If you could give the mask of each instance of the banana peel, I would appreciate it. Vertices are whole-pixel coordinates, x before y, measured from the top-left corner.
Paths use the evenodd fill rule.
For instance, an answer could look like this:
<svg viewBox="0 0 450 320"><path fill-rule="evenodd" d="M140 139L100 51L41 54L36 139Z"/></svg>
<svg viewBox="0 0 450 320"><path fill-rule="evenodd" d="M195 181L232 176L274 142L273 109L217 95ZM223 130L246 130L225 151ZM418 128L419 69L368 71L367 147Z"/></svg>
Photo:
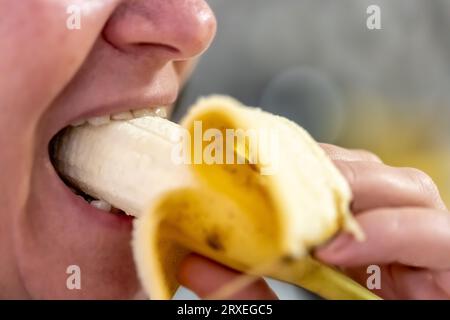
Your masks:
<svg viewBox="0 0 450 320"><path fill-rule="evenodd" d="M195 183L166 191L158 196L135 222L132 245L138 274L145 292L153 299L171 299L179 286L176 275L180 262L189 252L196 252L231 268L256 276L268 276L300 286L328 299L379 299L377 296L333 268L317 261L310 254L311 250L329 240L339 231L349 232L362 241L364 236L350 213L351 192L347 183L323 151L308 133L291 121L254 108L246 107L230 97L215 96L201 99L180 123L189 133L191 151L185 160L190 160L189 171ZM194 158L208 151L218 160L217 154L230 152L229 145L220 147L229 132L261 132L269 130L274 133L276 152L270 150L276 157L262 165L263 152L267 161L267 150L252 148L252 139L234 139L231 152L235 159L245 159L241 164L224 161L212 164ZM207 139L200 139L200 146L197 131L200 123L203 132L212 129L215 133ZM191 150L199 147L200 153Z"/></svg>

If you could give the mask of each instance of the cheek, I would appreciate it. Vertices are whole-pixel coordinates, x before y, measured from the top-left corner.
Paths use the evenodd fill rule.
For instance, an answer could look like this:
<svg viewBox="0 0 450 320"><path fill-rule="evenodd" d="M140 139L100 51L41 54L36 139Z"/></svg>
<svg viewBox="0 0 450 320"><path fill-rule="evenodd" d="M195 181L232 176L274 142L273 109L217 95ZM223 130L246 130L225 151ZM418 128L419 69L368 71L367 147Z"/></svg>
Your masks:
<svg viewBox="0 0 450 320"><path fill-rule="evenodd" d="M61 289L66 277L65 270L68 263L73 260L78 260L85 265L86 286L96 292L92 281L88 279L101 268L90 265L89 259L95 264L95 257L105 258L89 251L83 244L83 239L75 237L73 241L63 242L65 223L56 223L58 207L45 208L39 197L39 192L46 190L46 185L37 186L30 181L34 156L35 140L41 133L37 128L39 119L49 107L50 103L75 73L88 53L103 25L118 1L103 1L101 6L84 20L84 29L71 34L65 26L67 17L66 8L69 3L83 2L88 0L65 0L53 1L43 0L29 1L5 0L0 2L0 12L8 12L0 21L1 48L13 48L13 50L0 50L0 69L2 73L0 80L0 110L3 114L0 118L0 145L2 149L0 156L0 202L2 206L0 213L2 224L0 228L0 250L4 249L9 253L14 253L28 286L35 292L42 289L42 296L65 296L67 289ZM113 271L106 268L104 279L111 280ZM122 257L129 252L119 245L118 252L123 252ZM23 209L29 198L27 211ZM50 219L52 211L56 220ZM124 291L130 290L129 284ZM9 243L10 238L15 242Z"/></svg>
<svg viewBox="0 0 450 320"><path fill-rule="evenodd" d="M20 212L26 200L35 139L39 134L37 130L38 121L50 104L74 74L90 50L92 44L118 1L113 0L103 1L99 8L84 19L84 28L75 33L66 28L67 15L66 10L68 5L74 3L82 3L89 0L60 0L56 1L40 0L29 1L3 0L0 4L0 12L5 13L0 22L0 68L1 72L0 81L0 145L2 149L0 156L0 197L2 221L9 219Z"/></svg>
<svg viewBox="0 0 450 320"><path fill-rule="evenodd" d="M27 290L33 298L48 299L86 298L93 299L126 299L135 295L139 288L139 284L135 271L130 244L131 238L130 232L120 232L100 229L97 225L83 222L79 219L80 212L67 206L61 198L53 199L45 196L49 194L59 195L48 180L38 176L46 170L42 168L33 176L32 188L37 191L30 196L26 212L16 225L15 235L16 255L21 275ZM81 290L67 288L67 280L72 274L69 268L73 265L80 267L80 278ZM46 190L42 194L37 190Z"/></svg>
<svg viewBox="0 0 450 320"><path fill-rule="evenodd" d="M178 76L179 84L180 82L180 87L183 87L188 80L189 79L198 63L199 58L189 59L191 60L173 62L174 68Z"/></svg>
<svg viewBox="0 0 450 320"><path fill-rule="evenodd" d="M55 1L41 0L27 1L5 0L0 2L0 12L8 13L0 20L0 38L2 43L0 51L0 68L2 77L0 77L0 110L2 114L0 121L1 130L7 130L11 137L20 137L21 132L25 130L32 132L35 128L39 119L77 71L90 51L93 44L102 30L104 24L120 0L93 1L100 4L88 13L83 15L83 28L75 31L67 29L66 23L68 18L67 9L70 4L77 4L81 7L91 1L85 0L61 0ZM3 48L12 48L8 50Z"/></svg>
<svg viewBox="0 0 450 320"><path fill-rule="evenodd" d="M44 210L38 207L28 211L28 215L34 215L34 219L21 225L19 233L21 239L17 241L17 256L20 270L25 286L31 297L41 299L57 299L78 298L101 299L126 299L131 297L137 292L139 285L136 275L129 243L131 238L103 237L88 228L77 231L60 228L63 223L73 223L70 218L63 221L56 217L59 213L50 206ZM68 278L72 275L69 267L74 265L80 268L80 290L70 290L67 285ZM35 222L39 219L39 223Z"/></svg>

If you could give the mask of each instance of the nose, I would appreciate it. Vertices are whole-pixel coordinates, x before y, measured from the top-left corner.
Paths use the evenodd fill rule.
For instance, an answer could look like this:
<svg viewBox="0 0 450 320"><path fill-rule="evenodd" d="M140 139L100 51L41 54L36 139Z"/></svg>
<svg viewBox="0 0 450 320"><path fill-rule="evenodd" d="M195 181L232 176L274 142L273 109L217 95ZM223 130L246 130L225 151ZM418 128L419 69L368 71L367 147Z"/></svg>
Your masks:
<svg viewBox="0 0 450 320"><path fill-rule="evenodd" d="M212 11L204 0L125 0L115 11L108 21L103 32L103 36L111 45L124 52L136 54L146 54L151 58L163 60L185 60L199 55L205 51L211 43L216 31L216 20Z"/></svg>

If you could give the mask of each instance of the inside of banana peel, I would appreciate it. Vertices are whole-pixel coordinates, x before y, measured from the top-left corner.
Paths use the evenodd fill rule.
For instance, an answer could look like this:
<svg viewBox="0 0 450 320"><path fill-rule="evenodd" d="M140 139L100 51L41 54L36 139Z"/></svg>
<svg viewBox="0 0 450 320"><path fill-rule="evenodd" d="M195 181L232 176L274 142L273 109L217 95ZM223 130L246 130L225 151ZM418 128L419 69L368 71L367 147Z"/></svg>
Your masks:
<svg viewBox="0 0 450 320"><path fill-rule="evenodd" d="M320 241L310 241L296 238L289 232L294 226L285 204L287 200L279 187L276 175L261 175L261 165L249 161L251 156L249 140L237 140L232 151L235 158L242 157L248 160L243 164L192 164L192 172L198 177L199 185L169 192L159 199L135 224L133 247L138 273L146 293L153 299L171 299L179 286L176 276L180 262L189 252L195 252L229 267L254 276L267 276L300 286L327 299L379 299L378 297L332 267L324 265L311 257L310 252L314 247L329 240L342 229L357 230L345 216L338 216L334 223L324 223L321 229ZM215 105L210 101L207 106L194 108L181 124L191 133L190 137L194 139L194 121L201 121L204 130L213 128L220 131L224 137L227 129L245 129L249 127L245 117L241 118L230 112L235 106L235 102L217 100ZM213 294L210 298L225 298L234 291L238 291L256 277L244 276ZM337 210L348 204L337 203ZM202 152L209 144L203 140ZM191 147L199 142L192 140ZM336 198L336 202L342 201Z"/></svg>

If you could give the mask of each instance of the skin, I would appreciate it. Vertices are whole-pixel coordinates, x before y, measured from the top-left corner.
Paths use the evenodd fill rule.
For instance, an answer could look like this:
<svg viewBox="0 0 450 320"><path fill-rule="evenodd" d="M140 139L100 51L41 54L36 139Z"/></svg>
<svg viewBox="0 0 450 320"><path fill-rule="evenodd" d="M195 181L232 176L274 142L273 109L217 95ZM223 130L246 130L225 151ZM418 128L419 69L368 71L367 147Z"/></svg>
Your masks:
<svg viewBox="0 0 450 320"><path fill-rule="evenodd" d="M73 195L57 176L50 162L47 149L50 139L60 130L76 120L142 107L172 104L198 56L207 49L215 34L216 24L213 14L204 1L198 0L36 0L32 1L0 0L0 12L7 12L0 21L2 48L0 52L0 131L0 168L1 193L0 230L0 298L123 299L136 297L140 289L129 248L131 224L123 219L97 211ZM356 243L343 234L315 254L326 262L342 267L356 279L362 279L361 267L378 262L383 270L382 296L389 298L448 298L450 289L448 253L450 233L450 221L446 210L432 181L418 170L390 168L381 163L378 158L366 152L323 146L350 182L354 195L353 209L367 235L368 242ZM198 256L190 256L181 264L179 281L204 297L239 274ZM91 3L91 9L82 15L80 31L66 29L68 4L85 5ZM262 280L258 280L233 298L277 298ZM81 267L82 290L67 290L67 267L74 264Z"/></svg>
<svg viewBox="0 0 450 320"><path fill-rule="evenodd" d="M366 235L366 242L357 242L350 235L342 233L314 252L315 257L324 262L342 269L348 275L365 287L369 275L366 268L370 265L379 265L381 270L381 289L371 290L384 299L450 299L450 291L450 216L433 181L424 173L414 168L394 168L383 164L379 158L369 152L361 150L349 150L334 146L323 144L324 149L348 181L353 192L352 210ZM238 272L219 265L205 258L192 254L184 260L178 276L180 283L189 288L201 297L207 297L228 282L240 276ZM236 299L276 299L276 295L261 278L229 298Z"/></svg>
<svg viewBox="0 0 450 320"><path fill-rule="evenodd" d="M134 297L140 287L136 276L130 248L131 223L95 210L73 195L57 176L49 161L48 142L62 128L79 119L149 106L170 105L174 102L194 60L209 46L215 33L216 23L213 13L203 0L135 0L131 1L109 0L36 0L30 1L0 0L0 12L4 13L0 23L2 46L0 54L0 104L3 114L0 118L0 143L2 150L0 157L1 204L0 245L1 262L0 267L0 298L73 298L124 299ZM81 17L81 30L70 30L65 26L69 15L65 12L69 4L88 5L93 7ZM68 290L66 268L74 264L81 268L81 290Z"/></svg>

